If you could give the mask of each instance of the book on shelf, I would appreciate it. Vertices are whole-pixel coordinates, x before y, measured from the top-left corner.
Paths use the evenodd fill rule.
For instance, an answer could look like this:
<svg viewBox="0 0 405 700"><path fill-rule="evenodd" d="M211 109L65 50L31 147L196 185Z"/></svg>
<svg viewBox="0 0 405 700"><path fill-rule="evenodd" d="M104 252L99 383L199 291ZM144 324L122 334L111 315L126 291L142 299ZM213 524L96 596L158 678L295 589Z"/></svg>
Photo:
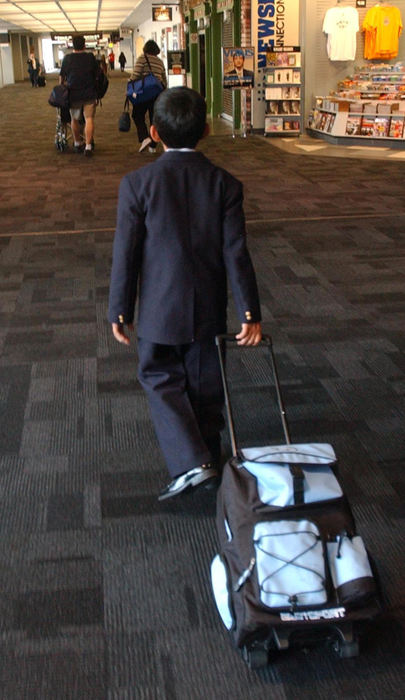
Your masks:
<svg viewBox="0 0 405 700"><path fill-rule="evenodd" d="M292 82L293 78L293 72L291 69L277 68L276 68L274 72L274 82L277 83L288 83Z"/></svg>
<svg viewBox="0 0 405 700"><path fill-rule="evenodd" d="M298 100L292 100L290 104L290 113L292 114L299 115L300 113L300 101Z"/></svg>
<svg viewBox="0 0 405 700"><path fill-rule="evenodd" d="M348 115L346 123L346 129L345 131L346 135L360 135L361 131L361 124L362 118L359 114L358 116L352 115Z"/></svg>
<svg viewBox="0 0 405 700"><path fill-rule="evenodd" d="M278 104L278 114L290 114L291 112L291 101L287 100L280 100Z"/></svg>
<svg viewBox="0 0 405 700"><path fill-rule="evenodd" d="M267 107L269 115L277 115L279 112L279 101L277 100L272 100L268 102L268 107Z"/></svg>
<svg viewBox="0 0 405 700"><path fill-rule="evenodd" d="M328 115L327 113L321 113L321 117L319 125L318 129L319 128L320 130L324 130L326 122Z"/></svg>
<svg viewBox="0 0 405 700"><path fill-rule="evenodd" d="M389 132L389 136L393 138L402 138L403 136L404 122L404 118L391 117L390 124Z"/></svg>
<svg viewBox="0 0 405 700"><path fill-rule="evenodd" d="M274 66L301 66L301 54L299 50L289 51L284 50L286 49L279 47L281 48L268 48L266 52L266 66L270 68Z"/></svg>
<svg viewBox="0 0 405 700"><path fill-rule="evenodd" d="M283 130L286 131L299 131L300 129L300 125L299 121L293 120L289 120L285 119L283 122Z"/></svg>
<svg viewBox="0 0 405 700"><path fill-rule="evenodd" d="M376 112L376 104L371 102L367 102L363 104L363 109L362 111L366 114L375 114Z"/></svg>
<svg viewBox="0 0 405 700"><path fill-rule="evenodd" d="M265 116L265 133L270 133L279 132L283 131L283 119L279 117Z"/></svg>
<svg viewBox="0 0 405 700"><path fill-rule="evenodd" d="M316 129L320 129L320 126L322 118L322 112L315 110L314 113L313 123L313 127Z"/></svg>
<svg viewBox="0 0 405 700"><path fill-rule="evenodd" d="M266 87L265 92L265 99L268 100L277 100L282 99L283 95L283 92L284 88L278 87Z"/></svg>
<svg viewBox="0 0 405 700"><path fill-rule="evenodd" d="M280 53L278 53L277 56L276 63L277 61L277 66L295 66L296 64L296 56L293 54L291 54L284 52Z"/></svg>
<svg viewBox="0 0 405 700"><path fill-rule="evenodd" d="M279 66L284 67L297 66L298 68L301 64L301 55L299 51L288 51L281 49L275 49L269 48L266 52L266 66L269 67Z"/></svg>
<svg viewBox="0 0 405 700"><path fill-rule="evenodd" d="M332 129L335 119L335 114L329 113L326 120L324 129L327 133L331 133Z"/></svg>
<svg viewBox="0 0 405 700"><path fill-rule="evenodd" d="M382 102L384 103L379 103L377 106L377 114L382 114L387 115L391 114L391 104Z"/></svg>
<svg viewBox="0 0 405 700"><path fill-rule="evenodd" d="M294 70L292 72L292 82L296 84L299 84L301 81L300 71Z"/></svg>
<svg viewBox="0 0 405 700"><path fill-rule="evenodd" d="M351 112L358 113L362 113L363 111L363 103L361 102L350 102L349 105L349 113Z"/></svg>
<svg viewBox="0 0 405 700"><path fill-rule="evenodd" d="M371 116L363 116L361 121L360 134L364 136L373 136L374 126L375 117Z"/></svg>
<svg viewBox="0 0 405 700"><path fill-rule="evenodd" d="M390 117L386 116L376 116L374 122L373 136L378 137L387 137L389 132Z"/></svg>
<svg viewBox="0 0 405 700"><path fill-rule="evenodd" d="M280 94L281 99L285 100L286 99L292 99L292 90L290 86L285 86L280 89L281 91L281 96Z"/></svg>

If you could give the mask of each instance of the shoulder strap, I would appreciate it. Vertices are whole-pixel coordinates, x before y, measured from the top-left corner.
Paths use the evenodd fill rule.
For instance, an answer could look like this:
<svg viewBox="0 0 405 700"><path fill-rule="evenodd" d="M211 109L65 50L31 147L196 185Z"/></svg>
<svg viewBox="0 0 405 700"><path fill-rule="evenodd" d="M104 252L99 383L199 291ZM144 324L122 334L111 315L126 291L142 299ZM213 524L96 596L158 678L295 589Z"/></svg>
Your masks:
<svg viewBox="0 0 405 700"><path fill-rule="evenodd" d="M152 71L150 63L148 58L146 54L144 54L146 60L149 68L150 73L152 73Z"/></svg>

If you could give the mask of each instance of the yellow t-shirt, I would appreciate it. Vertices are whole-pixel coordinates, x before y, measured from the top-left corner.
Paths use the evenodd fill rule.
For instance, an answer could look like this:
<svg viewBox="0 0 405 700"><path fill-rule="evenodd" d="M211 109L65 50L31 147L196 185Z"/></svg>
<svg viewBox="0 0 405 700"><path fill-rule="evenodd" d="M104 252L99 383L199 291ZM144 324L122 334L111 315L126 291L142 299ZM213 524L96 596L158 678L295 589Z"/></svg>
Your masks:
<svg viewBox="0 0 405 700"><path fill-rule="evenodd" d="M376 5L368 11L362 26L366 30L365 57L370 59L377 58L393 58L398 55L399 39L403 26L399 8L392 6L382 6Z"/></svg>
<svg viewBox="0 0 405 700"><path fill-rule="evenodd" d="M365 18L363 22L362 28L365 33L364 58L371 59L375 57L375 43L376 31L374 25L374 17L376 6L374 6L367 11Z"/></svg>

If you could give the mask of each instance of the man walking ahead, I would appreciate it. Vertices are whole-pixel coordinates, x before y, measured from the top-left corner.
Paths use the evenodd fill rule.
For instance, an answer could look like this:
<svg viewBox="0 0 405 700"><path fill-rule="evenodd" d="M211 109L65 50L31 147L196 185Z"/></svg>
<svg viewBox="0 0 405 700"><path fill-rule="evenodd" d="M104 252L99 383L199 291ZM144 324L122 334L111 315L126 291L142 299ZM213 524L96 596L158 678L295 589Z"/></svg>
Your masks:
<svg viewBox="0 0 405 700"><path fill-rule="evenodd" d="M94 121L97 99L96 86L97 63L93 54L85 51L85 41L84 36L74 36L73 41L73 53L67 55L63 58L60 74L60 82L66 82L69 89L70 103L71 127L74 140L74 150L78 153L82 152L84 147L84 155L88 157L92 155L94 130ZM83 113L85 121L85 148L81 141L80 122Z"/></svg>

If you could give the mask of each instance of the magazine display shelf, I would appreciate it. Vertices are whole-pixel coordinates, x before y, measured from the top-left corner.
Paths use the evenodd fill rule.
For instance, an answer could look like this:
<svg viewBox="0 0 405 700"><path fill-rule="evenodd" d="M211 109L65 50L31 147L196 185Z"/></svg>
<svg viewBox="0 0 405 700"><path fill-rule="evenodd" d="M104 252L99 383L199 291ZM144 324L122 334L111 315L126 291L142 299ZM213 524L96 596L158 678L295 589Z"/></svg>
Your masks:
<svg viewBox="0 0 405 700"><path fill-rule="evenodd" d="M301 132L302 96L301 73L301 55L299 47L285 47L281 48L273 48L266 55L266 67L264 71L264 82L266 106L264 136L298 136Z"/></svg>
<svg viewBox="0 0 405 700"><path fill-rule="evenodd" d="M393 66L388 66L383 71L381 66L359 70L352 78L348 78L341 82L337 93L327 97L318 97L308 123L307 131L313 136L337 144L384 146L392 148L405 148L405 69L400 63Z"/></svg>

